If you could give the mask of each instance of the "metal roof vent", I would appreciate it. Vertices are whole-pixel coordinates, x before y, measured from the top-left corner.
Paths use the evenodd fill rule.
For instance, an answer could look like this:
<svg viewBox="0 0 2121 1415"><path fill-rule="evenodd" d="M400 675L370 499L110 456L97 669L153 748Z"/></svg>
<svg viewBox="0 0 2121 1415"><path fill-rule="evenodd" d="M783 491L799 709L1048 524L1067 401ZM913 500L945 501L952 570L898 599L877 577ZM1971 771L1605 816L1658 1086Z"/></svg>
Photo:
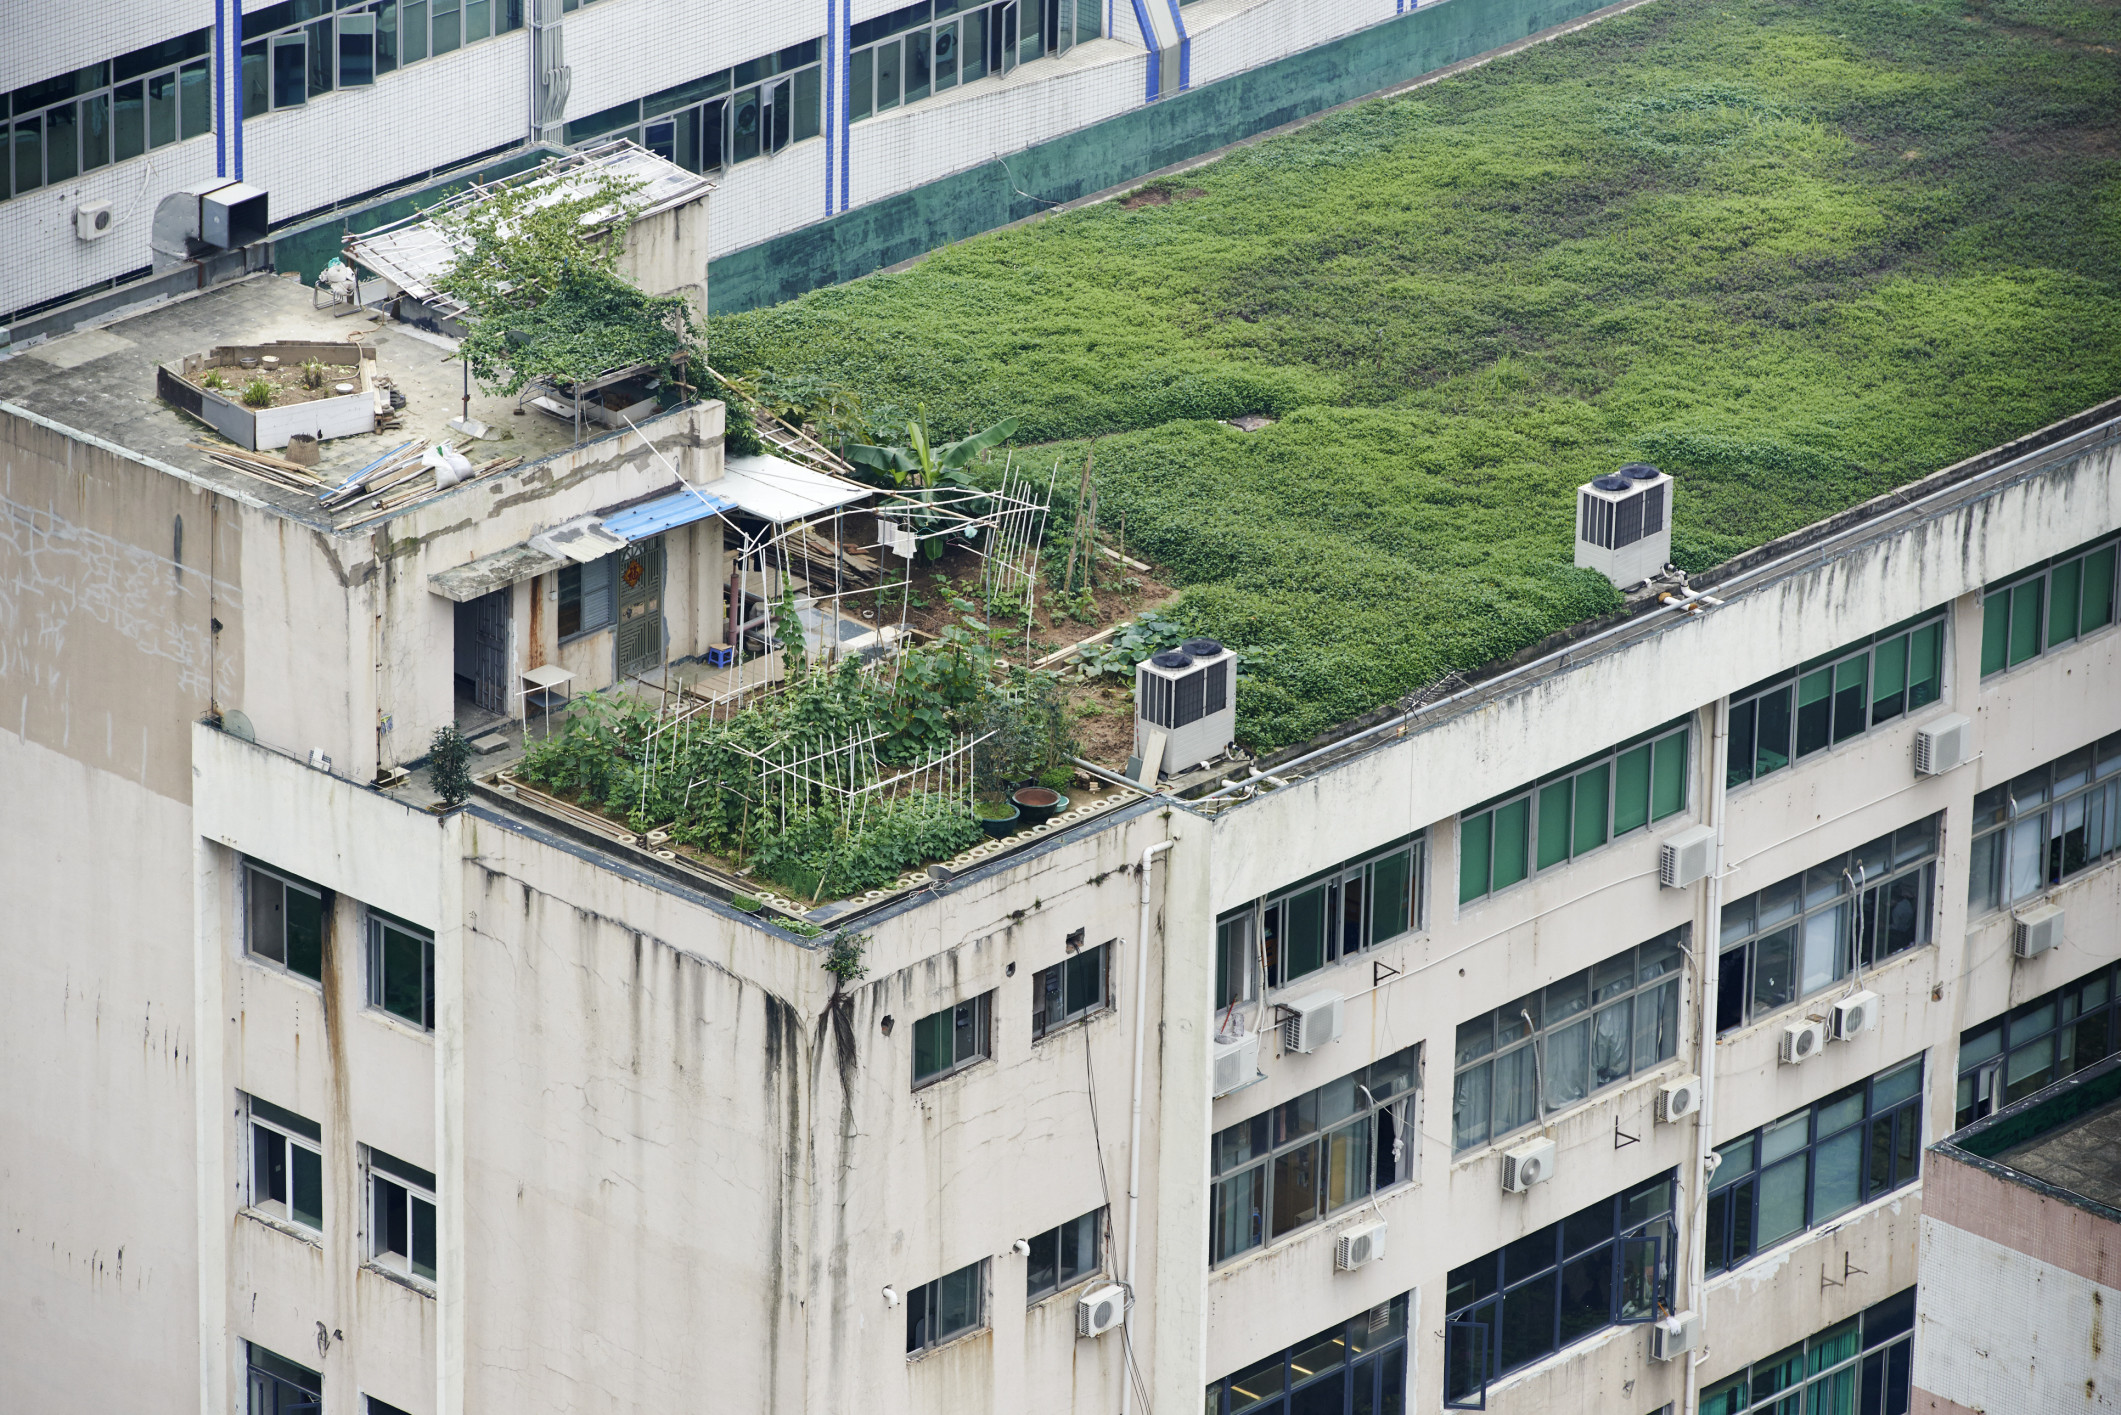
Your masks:
<svg viewBox="0 0 2121 1415"><path fill-rule="evenodd" d="M1634 462L1579 487L1579 509L1574 563L1577 567L1596 569L1621 588L1632 587L1658 574L1670 559L1670 500L1672 479L1653 466Z"/></svg>
<svg viewBox="0 0 2121 1415"><path fill-rule="evenodd" d="M1180 772L1227 752L1234 738L1234 654L1210 640L1192 640L1186 648L1214 647L1212 654L1167 650L1151 657L1137 667L1135 751L1145 763L1155 760L1162 772ZM1152 749L1152 739L1162 736L1161 754Z"/></svg>

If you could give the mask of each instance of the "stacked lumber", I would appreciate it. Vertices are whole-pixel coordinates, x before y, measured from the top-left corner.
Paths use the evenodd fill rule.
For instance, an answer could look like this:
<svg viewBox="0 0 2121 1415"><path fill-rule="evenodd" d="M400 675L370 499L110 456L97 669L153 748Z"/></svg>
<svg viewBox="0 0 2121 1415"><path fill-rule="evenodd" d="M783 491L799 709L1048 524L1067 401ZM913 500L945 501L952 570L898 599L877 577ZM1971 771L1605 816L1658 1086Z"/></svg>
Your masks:
<svg viewBox="0 0 2121 1415"><path fill-rule="evenodd" d="M225 468L245 473L278 486L314 493L321 481L310 468L269 453L253 451L230 444L220 445L194 441L188 444L191 448L205 452L213 462Z"/></svg>
<svg viewBox="0 0 2121 1415"><path fill-rule="evenodd" d="M368 502L359 517L339 524L339 529L355 529L389 517L407 505L438 491L435 469L424 460L425 447L415 442L409 454L392 456L369 476L365 487L354 486L342 496L333 509L349 509L357 502ZM522 456L498 457L475 469L470 477L453 484L451 490L522 465Z"/></svg>

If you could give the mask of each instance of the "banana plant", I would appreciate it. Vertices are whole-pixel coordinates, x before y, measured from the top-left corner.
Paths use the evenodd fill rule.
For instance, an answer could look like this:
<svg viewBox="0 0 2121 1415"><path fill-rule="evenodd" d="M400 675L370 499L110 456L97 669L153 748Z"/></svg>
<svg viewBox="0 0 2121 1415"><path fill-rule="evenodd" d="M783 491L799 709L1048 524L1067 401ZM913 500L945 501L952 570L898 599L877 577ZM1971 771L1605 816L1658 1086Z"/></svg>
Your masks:
<svg viewBox="0 0 2121 1415"><path fill-rule="evenodd" d="M933 443L927 430L924 405L907 424L907 445L901 448L854 444L847 446L845 455L856 467L868 471L877 484L901 493L894 511L907 516L921 537L924 554L930 561L941 557L943 546L939 533L948 522L933 505L933 492L942 487L969 488L974 485L965 471L980 454L1003 442L1017 431L1020 422L1014 417L1005 418L987 429L957 441L939 445Z"/></svg>

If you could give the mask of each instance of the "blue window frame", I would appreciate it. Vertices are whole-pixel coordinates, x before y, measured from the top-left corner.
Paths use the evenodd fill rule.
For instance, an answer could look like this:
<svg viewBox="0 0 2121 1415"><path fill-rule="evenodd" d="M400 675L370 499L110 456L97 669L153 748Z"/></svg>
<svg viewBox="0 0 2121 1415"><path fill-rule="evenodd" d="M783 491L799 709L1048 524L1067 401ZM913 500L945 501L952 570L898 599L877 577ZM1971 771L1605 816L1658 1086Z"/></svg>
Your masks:
<svg viewBox="0 0 2121 1415"><path fill-rule="evenodd" d="M1325 1329L1312 1337L1215 1382L1206 1388L1205 1415L1406 1415L1408 1295L1402 1295Z"/></svg>
<svg viewBox="0 0 2121 1415"><path fill-rule="evenodd" d="M1910 1408L1912 1336L1916 1291L1912 1286L1857 1315L1708 1387L1700 1401L1701 1415L1824 1415L1861 1411L1865 1415L1906 1415Z"/></svg>
<svg viewBox="0 0 2121 1415"><path fill-rule="evenodd" d="M1962 1127L2096 1062L2115 1051L2117 984L2121 984L2115 964L2106 964L2075 981L2026 1002L1997 1017L1962 1032L1959 1041L1955 1129Z"/></svg>
<svg viewBox="0 0 2121 1415"><path fill-rule="evenodd" d="M1445 1408L1485 1409L1488 1384L1612 1325L1650 1322L1670 1297L1674 1238L1674 1172L1670 1172L1598 1202L1449 1273L1446 1298Z"/></svg>
<svg viewBox="0 0 2121 1415"><path fill-rule="evenodd" d="M1895 1189L1912 1184L1919 1176L1923 1058L1919 1056L1813 1103L1719 1147L1706 1216L1706 1270L1713 1273L1733 1268L1775 1245Z"/></svg>

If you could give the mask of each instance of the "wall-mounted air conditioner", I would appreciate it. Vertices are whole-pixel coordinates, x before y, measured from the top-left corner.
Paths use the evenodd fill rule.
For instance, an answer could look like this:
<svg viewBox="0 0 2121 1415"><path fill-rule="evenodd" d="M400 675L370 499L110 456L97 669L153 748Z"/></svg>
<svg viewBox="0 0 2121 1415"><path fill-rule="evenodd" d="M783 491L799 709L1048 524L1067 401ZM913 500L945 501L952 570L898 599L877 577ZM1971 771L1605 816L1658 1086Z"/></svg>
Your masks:
<svg viewBox="0 0 2121 1415"><path fill-rule="evenodd" d="M1197 638L1143 661L1137 668L1135 740L1136 755L1144 755L1152 730L1166 734L1160 769L1168 773L1182 771L1221 755L1230 749L1235 729L1234 693L1235 655L1214 639Z"/></svg>
<svg viewBox="0 0 2121 1415"><path fill-rule="evenodd" d="M1519 1193L1550 1178L1555 1167L1557 1147L1551 1139L1539 1139L1508 1151L1503 1155L1502 1187L1506 1192Z"/></svg>
<svg viewBox="0 0 2121 1415"><path fill-rule="evenodd" d="M1662 1318L1651 1329L1649 1354L1653 1360L1668 1362L1697 1348L1699 1333L1699 1316L1691 1311Z"/></svg>
<svg viewBox="0 0 2121 1415"><path fill-rule="evenodd" d="M1785 1064L1798 1064L1817 1056L1824 1048L1827 1037L1825 1021L1809 1018L1786 1025L1783 1031L1780 1048L1780 1061Z"/></svg>
<svg viewBox="0 0 2121 1415"><path fill-rule="evenodd" d="M74 212L74 221L77 238L84 241L94 241L110 233L115 221L112 205L109 201L91 201L78 204Z"/></svg>
<svg viewBox="0 0 2121 1415"><path fill-rule="evenodd" d="M1971 723L1967 717L1955 715L1939 719L1920 728L1915 733L1913 751L1915 772L1919 775L1939 775L1954 769L1967 759Z"/></svg>
<svg viewBox="0 0 2121 1415"><path fill-rule="evenodd" d="M1658 1121L1667 1123L1676 1122L1698 1113L1701 1102L1701 1083L1699 1077L1689 1075L1663 1084L1659 1087L1656 1111Z"/></svg>
<svg viewBox="0 0 2121 1415"><path fill-rule="evenodd" d="M1212 1097L1219 1098L1252 1083L1258 1077L1259 1033L1253 1033L1227 1040L1217 1038L1211 1044L1212 1068Z"/></svg>
<svg viewBox="0 0 2121 1415"><path fill-rule="evenodd" d="M1580 486L1574 565L1599 571L1620 588L1632 587L1660 573L1670 558L1670 498L1673 479L1648 464L1632 463Z"/></svg>
<svg viewBox="0 0 2121 1415"><path fill-rule="evenodd" d="M1124 1318L1126 1307L1126 1290L1117 1284L1107 1284L1093 1289L1082 1296L1077 1303L1077 1331L1079 1337L1098 1337L1119 1326Z"/></svg>
<svg viewBox="0 0 2121 1415"><path fill-rule="evenodd" d="M1344 998L1338 992L1318 991L1282 1005L1289 1015L1282 1021L1282 1047L1285 1052L1309 1053L1341 1038Z"/></svg>
<svg viewBox="0 0 2121 1415"><path fill-rule="evenodd" d="M1686 888L1706 877L1714 867L1716 832L1712 826L1697 825L1675 833L1660 844L1658 869L1660 886L1670 888Z"/></svg>
<svg viewBox="0 0 2121 1415"><path fill-rule="evenodd" d="M1873 1029L1878 1025L1882 1007L1880 995L1869 991L1861 991L1834 1003L1829 1025L1832 1040L1847 1041Z"/></svg>
<svg viewBox="0 0 2121 1415"><path fill-rule="evenodd" d="M1354 1270L1385 1256L1387 1224L1380 1219L1355 1226L1343 1231L1338 1237L1335 1253L1336 1267L1341 1270Z"/></svg>
<svg viewBox="0 0 2121 1415"><path fill-rule="evenodd" d="M2013 934L2013 953L2020 958L2036 957L2062 941L2065 911L2059 906L2049 903L2039 905L2014 915Z"/></svg>

